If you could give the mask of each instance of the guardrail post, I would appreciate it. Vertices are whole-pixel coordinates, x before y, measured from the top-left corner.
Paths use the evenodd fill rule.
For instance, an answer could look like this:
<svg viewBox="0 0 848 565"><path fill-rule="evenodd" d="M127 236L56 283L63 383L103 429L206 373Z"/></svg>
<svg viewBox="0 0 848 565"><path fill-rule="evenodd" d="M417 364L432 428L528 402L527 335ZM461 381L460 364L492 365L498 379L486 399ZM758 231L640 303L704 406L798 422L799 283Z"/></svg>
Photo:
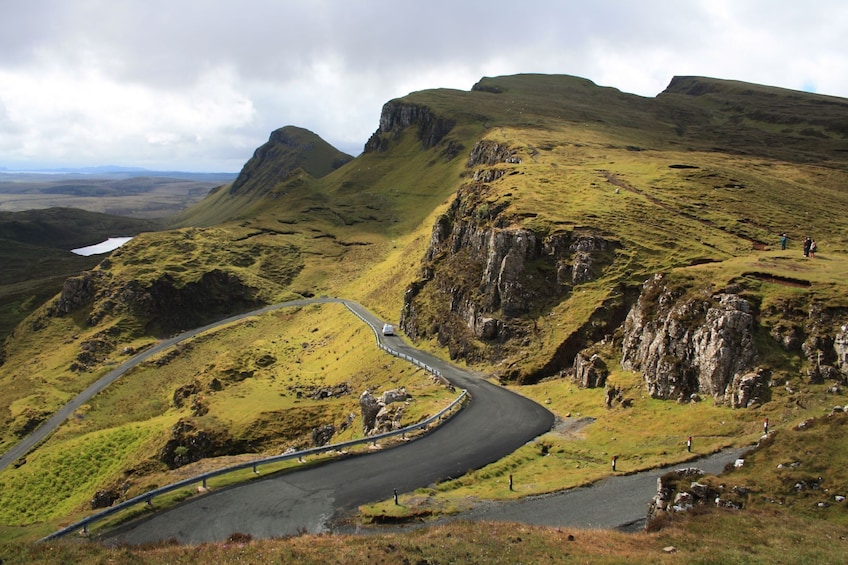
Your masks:
<svg viewBox="0 0 848 565"><path fill-rule="evenodd" d="M152 496L148 496L145 501L148 507L152 507Z"/></svg>
<svg viewBox="0 0 848 565"><path fill-rule="evenodd" d="M207 479L205 478L203 478L202 483L202 487L203 489L207 489Z"/></svg>
<svg viewBox="0 0 848 565"><path fill-rule="evenodd" d="M253 465L253 472L254 474L258 474L257 468L257 464L255 462Z"/></svg>

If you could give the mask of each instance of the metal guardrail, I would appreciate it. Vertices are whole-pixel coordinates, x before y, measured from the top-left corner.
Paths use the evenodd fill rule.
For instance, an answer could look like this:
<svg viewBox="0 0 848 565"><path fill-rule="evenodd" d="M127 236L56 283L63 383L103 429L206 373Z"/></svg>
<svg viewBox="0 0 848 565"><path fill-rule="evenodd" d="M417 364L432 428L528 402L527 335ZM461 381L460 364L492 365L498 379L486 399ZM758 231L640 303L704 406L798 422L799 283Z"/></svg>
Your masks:
<svg viewBox="0 0 848 565"><path fill-rule="evenodd" d="M404 439L406 434L427 427L432 423L443 418L446 414L462 403L468 396L467 390L463 389L460 395L447 406L436 414L422 421L400 429L358 439L279 455L247 462L212 471L152 490L125 501L61 529L39 540L39 542L54 540L73 532L81 530L87 534L90 525L140 503L151 505L153 498L200 483L205 488L209 479L250 468L256 473L259 466L331 451L336 451L362 444L372 443L376 444L378 440L400 435ZM376 329L345 302L348 309L373 329L377 338L378 347L395 356L410 362L430 372L436 376L442 377L439 371L405 354L399 352L383 344L380 340Z"/></svg>

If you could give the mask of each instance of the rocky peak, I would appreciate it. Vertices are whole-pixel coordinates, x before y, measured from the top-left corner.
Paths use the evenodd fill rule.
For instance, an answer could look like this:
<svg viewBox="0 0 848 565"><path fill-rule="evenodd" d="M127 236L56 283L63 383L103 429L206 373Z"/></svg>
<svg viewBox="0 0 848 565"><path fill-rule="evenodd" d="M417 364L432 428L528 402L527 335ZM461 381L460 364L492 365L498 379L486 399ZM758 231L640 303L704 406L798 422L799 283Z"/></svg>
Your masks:
<svg viewBox="0 0 848 565"><path fill-rule="evenodd" d="M316 178L320 178L354 158L336 149L311 131L293 126L286 126L272 132L267 142L258 148L244 166L229 190L231 194L242 194L250 192L263 193L269 191L279 182L287 178L297 170L302 170Z"/></svg>

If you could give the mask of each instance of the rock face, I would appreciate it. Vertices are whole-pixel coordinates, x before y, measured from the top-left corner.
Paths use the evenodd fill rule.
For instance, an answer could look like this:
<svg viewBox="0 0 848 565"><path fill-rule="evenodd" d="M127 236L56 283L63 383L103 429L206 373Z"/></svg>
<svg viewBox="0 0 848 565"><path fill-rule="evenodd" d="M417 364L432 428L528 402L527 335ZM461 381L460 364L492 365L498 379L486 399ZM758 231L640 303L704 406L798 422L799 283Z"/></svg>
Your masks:
<svg viewBox="0 0 848 565"><path fill-rule="evenodd" d="M747 408L757 404L762 404L770 399L770 390L769 383L771 372L764 368L758 368L756 371L742 375L736 375L730 388L730 394L729 403L734 408Z"/></svg>
<svg viewBox="0 0 848 565"><path fill-rule="evenodd" d="M173 469L209 457L242 453L246 447L242 442L234 441L224 429L214 429L201 426L194 419L182 418L173 426L171 437L159 452L159 459L169 467Z"/></svg>
<svg viewBox="0 0 848 565"><path fill-rule="evenodd" d="M398 138L403 130L413 125L418 125L417 137L424 148L431 148L438 144L450 131L455 124L453 120L437 116L428 107L394 100L385 104L382 110L378 129L370 138L365 146L365 152L378 152L386 150L389 142Z"/></svg>
<svg viewBox="0 0 848 565"><path fill-rule="evenodd" d="M641 296L628 315L624 325L621 367L643 373L648 392L655 398L686 400L693 394L708 394L719 400L725 400L725 394L733 394L732 387L734 380L752 369L758 357L754 341L754 319L751 305L738 295L722 293L702 298L686 297L681 290L666 287L663 275L656 275L645 283Z"/></svg>
<svg viewBox="0 0 848 565"><path fill-rule="evenodd" d="M59 297L48 307L49 314L56 316L66 315L75 310L91 302L98 287L98 281L102 278L102 274L97 271L86 271L80 275L66 279Z"/></svg>
<svg viewBox="0 0 848 565"><path fill-rule="evenodd" d="M81 275L67 279L59 296L46 307L47 316L61 317L82 309L89 309L87 324L95 327L104 317L124 311L128 312L151 324L153 331L168 333L198 326L235 311L257 307L262 304L257 290L247 285L234 274L216 268L202 274L198 280L182 283L166 272L152 281L144 283L134 280L125 283L112 280L109 273L98 270L85 272ZM86 364L86 359L79 359L82 364Z"/></svg>
<svg viewBox="0 0 848 565"><path fill-rule="evenodd" d="M575 286L594 280L614 260L617 243L592 230L578 229L548 233L522 227L520 220L509 213L509 196L495 195L488 183L497 181L510 164L521 162L511 149L501 144L483 140L471 150L467 163L472 181L462 186L446 213L436 220L422 266L421 276L406 291L401 319L403 330L413 339L434 337L448 349L451 357L477 361L497 362L503 359L507 349L518 347L533 336L529 315L559 303L567 297ZM572 366L574 356L586 343L569 344L570 356L564 354L545 370L549 375ZM624 319L610 314L605 321L609 332Z"/></svg>

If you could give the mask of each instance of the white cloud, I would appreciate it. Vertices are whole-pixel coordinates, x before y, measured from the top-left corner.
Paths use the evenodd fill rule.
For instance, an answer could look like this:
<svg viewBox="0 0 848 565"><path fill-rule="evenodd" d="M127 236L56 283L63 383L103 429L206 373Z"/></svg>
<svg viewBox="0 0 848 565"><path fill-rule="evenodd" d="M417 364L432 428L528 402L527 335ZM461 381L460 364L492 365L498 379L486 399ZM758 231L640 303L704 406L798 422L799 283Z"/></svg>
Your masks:
<svg viewBox="0 0 848 565"><path fill-rule="evenodd" d="M190 169L237 170L274 129L290 124L306 127L347 152L357 154L378 124L380 107L390 99L424 88L469 88L483 76L533 72L571 74L640 95L653 96L662 91L674 75L703 75L848 96L848 68L843 45L848 32L848 5L840 0L810 0L804 4L755 0L668 0L569 2L546 0L525 4L495 0L432 0L428 2L301 0L150 0L143 2L116 2L109 0L0 0L4 15L0 23L0 166L16 162L71 164L118 164Z"/></svg>

